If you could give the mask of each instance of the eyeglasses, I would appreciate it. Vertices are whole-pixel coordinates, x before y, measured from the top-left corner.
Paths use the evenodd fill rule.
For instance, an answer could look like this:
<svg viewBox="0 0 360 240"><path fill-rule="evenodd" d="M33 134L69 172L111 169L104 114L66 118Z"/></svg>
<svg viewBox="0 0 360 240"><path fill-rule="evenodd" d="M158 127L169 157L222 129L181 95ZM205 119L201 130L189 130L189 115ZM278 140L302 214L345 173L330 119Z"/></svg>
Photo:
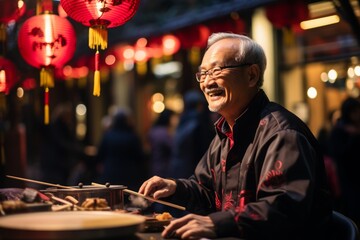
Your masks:
<svg viewBox="0 0 360 240"><path fill-rule="evenodd" d="M200 83L204 82L207 76L214 77L216 78L217 77L220 75L222 70L225 69L232 68L236 68L245 66L252 65L251 63L242 63L242 64L230 66L216 67L213 68L205 71L201 71L196 73L195 76L196 76L196 80Z"/></svg>

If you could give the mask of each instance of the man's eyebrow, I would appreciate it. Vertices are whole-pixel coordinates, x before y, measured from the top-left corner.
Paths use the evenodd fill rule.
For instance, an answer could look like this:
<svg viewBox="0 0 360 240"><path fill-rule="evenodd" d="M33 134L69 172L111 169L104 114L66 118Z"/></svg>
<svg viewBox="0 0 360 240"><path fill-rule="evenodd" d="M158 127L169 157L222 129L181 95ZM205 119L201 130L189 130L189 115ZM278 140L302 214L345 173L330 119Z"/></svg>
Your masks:
<svg viewBox="0 0 360 240"><path fill-rule="evenodd" d="M199 72L201 70L207 70L213 68L217 66L222 66L219 61L214 61L216 62L213 62L209 64L206 64L210 66L209 68L206 68L202 65L201 64L198 68Z"/></svg>

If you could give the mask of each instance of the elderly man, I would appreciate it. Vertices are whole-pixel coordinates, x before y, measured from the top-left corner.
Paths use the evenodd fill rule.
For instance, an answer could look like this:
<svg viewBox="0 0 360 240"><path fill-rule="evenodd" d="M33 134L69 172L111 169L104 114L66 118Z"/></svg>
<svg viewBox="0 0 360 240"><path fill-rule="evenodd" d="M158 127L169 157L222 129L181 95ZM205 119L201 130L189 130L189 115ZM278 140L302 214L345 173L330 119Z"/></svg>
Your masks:
<svg viewBox="0 0 360 240"><path fill-rule="evenodd" d="M322 157L318 143L308 127L296 116L278 104L269 101L265 93L261 88L263 84L266 65L266 57L261 46L246 36L229 33L216 33L209 36L207 49L196 77L207 100L209 109L222 115L215 124L216 134L207 151L199 161L193 175L188 179L166 179L155 176L144 182L138 192L157 198L163 198L185 206L191 213L170 223L162 233L163 237L196 238L236 237L247 239L325 239L331 217L331 206Z"/></svg>

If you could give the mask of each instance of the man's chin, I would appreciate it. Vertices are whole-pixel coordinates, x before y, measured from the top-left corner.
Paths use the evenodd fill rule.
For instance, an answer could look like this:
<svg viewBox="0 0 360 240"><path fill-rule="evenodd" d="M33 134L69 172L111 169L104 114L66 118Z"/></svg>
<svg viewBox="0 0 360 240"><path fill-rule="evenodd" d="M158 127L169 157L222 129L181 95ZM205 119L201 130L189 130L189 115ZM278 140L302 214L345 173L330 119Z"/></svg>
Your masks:
<svg viewBox="0 0 360 240"><path fill-rule="evenodd" d="M211 112L213 112L220 113L218 112L222 109L222 105L209 105L208 107Z"/></svg>

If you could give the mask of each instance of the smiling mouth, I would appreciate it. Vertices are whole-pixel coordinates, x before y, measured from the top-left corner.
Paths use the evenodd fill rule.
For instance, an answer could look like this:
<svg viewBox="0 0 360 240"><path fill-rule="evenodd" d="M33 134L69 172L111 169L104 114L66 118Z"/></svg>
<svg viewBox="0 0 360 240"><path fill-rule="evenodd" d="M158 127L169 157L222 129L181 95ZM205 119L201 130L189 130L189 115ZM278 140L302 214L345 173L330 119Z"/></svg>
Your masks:
<svg viewBox="0 0 360 240"><path fill-rule="evenodd" d="M210 97L215 97L223 95L223 93L224 91L220 89L216 89L218 90L213 90L207 91L207 95Z"/></svg>

